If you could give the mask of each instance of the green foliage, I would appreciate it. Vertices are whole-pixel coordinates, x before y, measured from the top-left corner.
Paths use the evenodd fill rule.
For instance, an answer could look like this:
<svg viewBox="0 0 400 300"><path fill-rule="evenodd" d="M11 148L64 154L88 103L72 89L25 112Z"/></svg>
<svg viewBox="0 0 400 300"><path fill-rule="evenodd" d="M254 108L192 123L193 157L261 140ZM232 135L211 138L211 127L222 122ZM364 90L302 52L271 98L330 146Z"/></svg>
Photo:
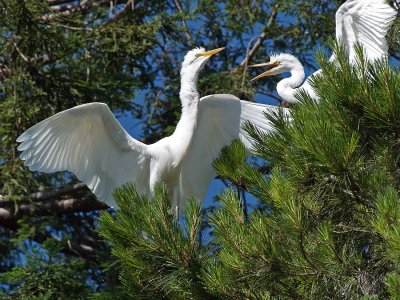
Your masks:
<svg viewBox="0 0 400 300"><path fill-rule="evenodd" d="M347 297L372 295L387 296L388 291L383 288L385 274L397 271L398 256L396 251L398 202L397 192L400 184L397 174L399 166L398 130L398 107L400 100L399 72L383 61L371 66L360 60L355 68L350 66L342 49L336 48L338 66L327 61L327 57L319 56L323 74L314 81L322 102L318 106L304 94L297 96L302 104L292 108L292 120L290 124L285 123L282 115L269 117L278 129L268 138L248 128L258 143L256 147L260 156L274 163L276 169L271 177L270 190L271 200L271 218L275 220L282 211L282 217L277 220L282 229L289 225L286 232L298 232L301 248L289 256L287 263L296 261L295 265L308 266L316 276L308 276L307 280L297 277L298 290L304 291L308 290L311 296L343 294ZM293 245L283 244L278 249L294 249ZM302 255L305 260L299 264L298 255ZM283 241L288 241L289 235Z"/></svg>
<svg viewBox="0 0 400 300"><path fill-rule="evenodd" d="M121 209L116 213L115 217L108 213L101 213L101 224L99 228L101 235L111 241L114 246L112 253L119 259L121 272L120 277L126 289L131 293L132 297L153 298L157 295L174 299L196 299L204 297L207 293L200 284L199 275L201 265L206 257L206 253L203 248L198 242L200 227L202 216L199 204L192 200L187 207L184 223L182 228L171 210L166 189L161 185L156 188L154 197L150 198L138 194L133 185L127 185L116 190L114 194L116 200Z"/></svg>
<svg viewBox="0 0 400 300"><path fill-rule="evenodd" d="M127 286L142 284L156 296L203 299L207 295L220 299L368 299L397 298L399 293L400 221L399 186L399 125L398 116L400 101L400 73L383 61L371 65L364 62L360 51L357 66L350 66L342 48L335 46L338 64L331 63L322 55L318 56L324 72L313 82L322 101L317 105L304 92L298 95L300 104L292 108L290 122L281 112L268 116L275 128L271 134L263 134L247 123L246 128L255 141L255 148L257 155L274 166L269 177L257 171L257 167L247 163L243 145L237 140L213 163L219 174L230 181L237 190L229 189L219 196L221 206L207 216L212 238L207 245L200 244L198 238L189 240L182 232L168 208L167 195L159 188L153 200L138 195L131 187L117 192L116 196L122 208L115 219L109 214L103 214L101 230L104 236L112 241L113 251L121 266L121 276ZM184 281L175 272L187 272L187 268L172 258L188 249L187 243L191 244L191 257L197 264ZM239 195L243 189L268 205L254 210L247 216ZM199 209L190 208L186 216L200 218ZM196 290L207 294L192 294ZM163 231L154 230L162 225ZM175 269L166 269L171 264Z"/></svg>
<svg viewBox="0 0 400 300"><path fill-rule="evenodd" d="M86 299L90 291L88 287L85 283L85 275L82 271L82 266L83 262L78 260L64 260L57 258L57 254L63 247L56 239L49 239L42 243L43 250L37 250L32 247L32 252L26 256L27 260L26 265L14 267L11 271L1 274L0 279L4 284L8 284L14 287L12 293L7 295L3 294L1 299L31 299L44 300L73 298L76 299Z"/></svg>
<svg viewBox="0 0 400 300"><path fill-rule="evenodd" d="M400 278L399 274L395 273L389 273L386 278L385 282L389 292L391 299L395 299L395 300L399 299L400 291Z"/></svg>
<svg viewBox="0 0 400 300"><path fill-rule="evenodd" d="M214 161L213 166L217 171L219 175L223 177L228 179L237 186L240 186L242 183L242 177L239 171L245 166L246 154L246 150L243 145L239 140L235 140L229 147L225 147L221 152L219 158Z"/></svg>

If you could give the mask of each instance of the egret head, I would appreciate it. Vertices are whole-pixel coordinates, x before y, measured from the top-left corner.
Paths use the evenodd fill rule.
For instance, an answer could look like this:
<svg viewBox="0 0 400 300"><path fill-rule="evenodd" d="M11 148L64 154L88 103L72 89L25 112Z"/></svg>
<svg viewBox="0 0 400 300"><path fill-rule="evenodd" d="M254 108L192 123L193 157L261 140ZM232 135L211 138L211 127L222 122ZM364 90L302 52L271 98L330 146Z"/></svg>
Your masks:
<svg viewBox="0 0 400 300"><path fill-rule="evenodd" d="M280 53L282 54L275 54L270 56L270 62L259 64L253 65L250 67L258 67L271 66L272 68L265 72L255 77L251 81L259 79L263 77L276 75L287 72L290 72L294 70L299 69L303 70L303 67L299 61L296 57L290 54Z"/></svg>
<svg viewBox="0 0 400 300"><path fill-rule="evenodd" d="M211 56L225 49L225 47L219 48L213 50L207 51L204 48L200 47L201 48L196 48L192 50L187 53L182 64L181 74L187 72L198 73L204 66Z"/></svg>

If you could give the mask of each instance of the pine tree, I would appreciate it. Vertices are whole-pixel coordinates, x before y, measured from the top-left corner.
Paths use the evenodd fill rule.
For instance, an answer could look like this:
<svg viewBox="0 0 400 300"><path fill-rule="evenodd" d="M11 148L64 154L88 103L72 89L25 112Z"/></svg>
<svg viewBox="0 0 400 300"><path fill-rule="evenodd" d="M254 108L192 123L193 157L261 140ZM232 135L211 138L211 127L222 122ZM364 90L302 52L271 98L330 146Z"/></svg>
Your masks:
<svg viewBox="0 0 400 300"><path fill-rule="evenodd" d="M332 63L321 53L317 56L322 68L322 75L315 79L314 83L322 102L316 105L304 92L297 95L300 104L293 107L290 122L281 112L268 117L276 128L272 134L264 134L247 123L247 130L255 140L255 154L270 164L272 171L267 177L253 164L247 162L243 145L238 141L224 151L214 164L218 172L229 180L231 187L219 196L220 206L213 211L203 215L203 222L207 222L210 232L201 232L201 212L195 202L191 202L182 225L173 220L165 193L160 186L153 200L138 195L132 186L120 189L115 195L123 210L114 217L106 212L102 214L100 232L111 241L113 250L121 269L120 276L125 287L169 299L268 299L272 298L295 299L366 299L397 298L400 292L400 234L399 163L400 113L400 74L397 68L389 67L386 60L367 64L359 48L357 64L350 66L344 49L335 46L338 63ZM245 216L242 190L256 197L260 203ZM201 234L210 238L205 242Z"/></svg>

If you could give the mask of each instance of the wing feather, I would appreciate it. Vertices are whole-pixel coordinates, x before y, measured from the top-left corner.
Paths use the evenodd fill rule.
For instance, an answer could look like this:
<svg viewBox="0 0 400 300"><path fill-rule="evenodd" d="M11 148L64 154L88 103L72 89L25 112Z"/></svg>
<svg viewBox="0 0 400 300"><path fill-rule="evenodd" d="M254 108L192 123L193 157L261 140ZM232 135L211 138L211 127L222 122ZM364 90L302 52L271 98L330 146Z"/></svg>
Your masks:
<svg viewBox="0 0 400 300"><path fill-rule="evenodd" d="M388 55L388 46L385 37L390 25L396 17L397 13L395 9L388 5L385 0L348 0L339 8L336 14L336 38L345 42L346 49L350 55L351 62L355 58L354 47L356 41L362 45L369 60L373 60L382 58Z"/></svg>
<svg viewBox="0 0 400 300"><path fill-rule="evenodd" d="M26 131L16 141L21 143L17 149L22 152L20 157L31 171L38 171L50 173L67 170L73 173L90 188L97 197L109 205L115 205L111 192L117 187L127 182L136 180L141 172L146 172L146 165L149 161L148 146L132 138L120 125L106 104L100 103L91 103L78 106L59 113L37 124Z"/></svg>
<svg viewBox="0 0 400 300"><path fill-rule="evenodd" d="M211 164L218 156L223 147L230 145L234 139L241 139L245 146L250 150L251 146L251 139L243 129L242 126L247 120L262 130L268 132L273 130L272 126L269 121L265 118L265 113L282 109L278 107L244 101L232 95L210 95L200 99L198 122L193 138L193 142L186 158L182 164L180 179L180 207L183 208L187 199L194 196L198 199L203 199L210 183L216 174Z"/></svg>

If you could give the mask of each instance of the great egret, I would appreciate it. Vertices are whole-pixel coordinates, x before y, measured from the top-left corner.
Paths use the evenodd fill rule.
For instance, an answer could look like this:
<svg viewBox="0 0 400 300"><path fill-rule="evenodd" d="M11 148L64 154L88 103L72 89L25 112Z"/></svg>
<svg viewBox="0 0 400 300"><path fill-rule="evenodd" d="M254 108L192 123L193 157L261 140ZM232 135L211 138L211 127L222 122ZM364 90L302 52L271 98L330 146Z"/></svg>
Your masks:
<svg viewBox="0 0 400 300"><path fill-rule="evenodd" d="M151 194L156 182L164 182L167 186L176 213L182 212L188 198L193 197L202 200L212 179L215 175L211 162L216 158L223 147L230 144L235 138L240 138L248 148L251 144L250 139L241 128L242 122L249 121L262 130L266 131L270 130L270 124L264 117L264 112L280 108L240 100L233 95L212 95L200 98L196 88L199 73L209 58L224 48L220 48L206 52L203 48L197 48L188 52L184 59L181 70L181 83L180 98L182 106L182 114L173 134L151 145L146 145L134 139L123 129L106 104L100 103L83 104L56 114L25 131L16 141L21 143L18 148L22 152L20 157L31 171L52 172L67 170L75 174L77 178L85 183L99 199L111 206L117 206L111 194L115 188L129 182L134 182L139 192Z"/></svg>
<svg viewBox="0 0 400 300"><path fill-rule="evenodd" d="M388 53L388 46L385 37L392 21L396 18L397 12L383 0L348 0L339 8L336 14L336 39L344 43L345 48L349 55L349 60L351 64L355 61L356 55L353 47L359 42L363 47L367 60L371 61L385 57ZM252 81L266 76L277 75L286 72L290 72L291 76L280 81L277 85L277 93L283 100L292 103L298 102L294 95L301 88L307 91L312 98L318 101L319 99L310 83L312 76L321 72L321 70L316 71L303 83L305 76L303 66L297 58L290 54L282 53L277 55L271 55L270 62L261 64L253 65L253 67L257 67L272 66L273 68L253 78ZM336 60L332 54L331 61Z"/></svg>

